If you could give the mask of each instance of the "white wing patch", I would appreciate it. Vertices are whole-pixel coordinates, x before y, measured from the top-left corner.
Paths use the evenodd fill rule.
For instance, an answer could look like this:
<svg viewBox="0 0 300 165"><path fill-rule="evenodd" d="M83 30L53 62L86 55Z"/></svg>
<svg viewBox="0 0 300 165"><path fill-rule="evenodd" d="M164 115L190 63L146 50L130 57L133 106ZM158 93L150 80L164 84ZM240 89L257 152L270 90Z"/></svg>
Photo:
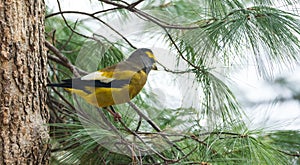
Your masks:
<svg viewBox="0 0 300 165"><path fill-rule="evenodd" d="M108 78L104 76L102 76L103 72L95 71L97 72L93 72L89 74L82 77L81 76L81 80L100 80L102 82L108 83L114 80L116 78Z"/></svg>

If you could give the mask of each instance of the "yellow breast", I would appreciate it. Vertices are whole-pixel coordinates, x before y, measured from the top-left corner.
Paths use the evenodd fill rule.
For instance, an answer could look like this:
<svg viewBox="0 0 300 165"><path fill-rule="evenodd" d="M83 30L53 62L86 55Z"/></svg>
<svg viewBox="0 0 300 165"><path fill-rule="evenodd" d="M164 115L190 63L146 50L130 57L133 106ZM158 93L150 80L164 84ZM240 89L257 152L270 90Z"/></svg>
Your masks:
<svg viewBox="0 0 300 165"><path fill-rule="evenodd" d="M126 85L121 88L102 88L104 87L91 88L87 89L92 93L87 93L81 90L75 89L71 89L69 88L65 90L67 90L78 95L84 99L89 103L96 106L101 107L106 107L117 104L125 103L129 101L137 95L141 90L145 84L147 80L147 74L143 71L139 71L134 74L133 74L131 80L130 78L129 84Z"/></svg>

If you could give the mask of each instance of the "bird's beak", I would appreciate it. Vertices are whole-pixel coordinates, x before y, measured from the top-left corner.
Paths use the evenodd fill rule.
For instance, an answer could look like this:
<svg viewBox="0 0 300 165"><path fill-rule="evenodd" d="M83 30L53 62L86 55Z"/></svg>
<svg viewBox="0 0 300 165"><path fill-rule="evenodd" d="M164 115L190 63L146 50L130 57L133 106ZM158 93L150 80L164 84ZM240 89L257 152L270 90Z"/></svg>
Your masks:
<svg viewBox="0 0 300 165"><path fill-rule="evenodd" d="M158 70L156 65L154 64L153 64L151 69L154 70Z"/></svg>

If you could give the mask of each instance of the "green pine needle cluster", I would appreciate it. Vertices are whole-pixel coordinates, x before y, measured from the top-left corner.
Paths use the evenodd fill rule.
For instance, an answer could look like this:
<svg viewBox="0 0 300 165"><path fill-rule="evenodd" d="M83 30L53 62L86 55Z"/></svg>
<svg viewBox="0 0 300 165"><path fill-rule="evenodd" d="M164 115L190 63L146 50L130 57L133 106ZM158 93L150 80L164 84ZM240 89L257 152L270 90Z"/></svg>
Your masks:
<svg viewBox="0 0 300 165"><path fill-rule="evenodd" d="M50 124L52 141L52 164L271 164L299 164L299 147L300 131L282 131L250 130L245 122L246 115L237 97L230 87L229 82L230 74L234 67L238 65L245 69L250 65L256 68L258 75L266 79L273 78L275 74L286 68L291 69L298 63L300 50L300 21L298 13L286 9L300 4L296 1L290 0L271 1L251 0L240 1L236 0L216 0L212 1L194 0L176 0L172 1L158 0L142 1L132 9L130 4L140 1L113 1L99 0L104 11L88 15L107 21L111 17L118 18L125 23L135 14L144 22L145 28L139 32L144 37L155 38L162 38L169 50L176 54L177 59L186 63L188 67L183 71L168 71L179 76L186 73L191 75L192 82L201 91L202 95L199 99L200 107L168 107L160 108L154 105L156 96L151 94L148 90L143 90L141 95L134 99L132 104L137 105L137 110L130 103L113 107L122 117L122 121L118 122L105 110L94 107L60 89L49 89L48 105L51 116ZM95 34L91 37L86 37L92 30L86 26L84 20L72 21L62 19L60 13L46 18L46 32L47 40L55 46L67 59L70 63L64 63L52 52L48 51L49 81L56 82L72 77L71 65L77 69L81 75L116 63L125 59L125 55L133 50L134 46L123 35L119 41L112 41L100 35ZM106 9L107 3L116 8ZM135 40L139 40L140 35L136 34ZM206 125L202 125L202 121L206 121Z"/></svg>

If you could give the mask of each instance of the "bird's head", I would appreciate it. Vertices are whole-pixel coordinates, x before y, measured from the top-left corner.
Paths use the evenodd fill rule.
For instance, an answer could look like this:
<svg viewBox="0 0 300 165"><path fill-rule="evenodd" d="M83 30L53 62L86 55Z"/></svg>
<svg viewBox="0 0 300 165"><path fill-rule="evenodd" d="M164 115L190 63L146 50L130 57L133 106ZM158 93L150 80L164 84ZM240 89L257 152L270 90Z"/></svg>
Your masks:
<svg viewBox="0 0 300 165"><path fill-rule="evenodd" d="M153 69L153 70L157 70L157 67L155 63L156 63L156 59L151 50L146 48L142 48L138 49L134 52L132 54L127 60L128 61L135 63L136 65L142 69L144 69L147 74Z"/></svg>

